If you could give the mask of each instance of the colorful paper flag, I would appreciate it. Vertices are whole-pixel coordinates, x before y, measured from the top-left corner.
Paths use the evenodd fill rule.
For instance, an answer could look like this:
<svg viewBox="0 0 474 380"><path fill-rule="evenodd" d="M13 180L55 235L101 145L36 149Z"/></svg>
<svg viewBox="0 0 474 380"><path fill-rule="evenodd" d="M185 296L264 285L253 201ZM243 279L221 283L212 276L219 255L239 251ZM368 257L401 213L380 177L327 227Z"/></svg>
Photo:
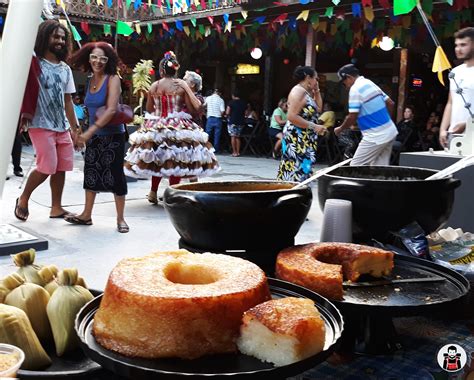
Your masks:
<svg viewBox="0 0 474 380"><path fill-rule="evenodd" d="M82 38L78 32L75 26L71 24L72 25L70 25L73 37L75 41L81 41L82 39Z"/></svg>
<svg viewBox="0 0 474 380"><path fill-rule="evenodd" d="M300 19L304 19L302 20L307 21L309 14L309 10L305 10L303 11L298 15L296 19L298 20Z"/></svg>
<svg viewBox="0 0 474 380"><path fill-rule="evenodd" d="M372 6L365 6L364 8L363 6L364 12L364 17L370 22L372 22L373 21L375 17L374 12Z"/></svg>
<svg viewBox="0 0 474 380"><path fill-rule="evenodd" d="M333 4L337 6L340 2L342 0L332 0Z"/></svg>
<svg viewBox="0 0 474 380"><path fill-rule="evenodd" d="M195 26L196 28L197 23L197 19L195 18L191 18L190 20L194 28Z"/></svg>
<svg viewBox="0 0 474 380"><path fill-rule="evenodd" d="M176 28L177 29L180 31L183 31L184 29L182 23L178 18L175 22Z"/></svg>
<svg viewBox="0 0 474 380"><path fill-rule="evenodd" d="M88 23L84 21L83 21L79 24L81 25L81 29L88 35L90 34L90 27Z"/></svg>
<svg viewBox="0 0 474 380"><path fill-rule="evenodd" d="M147 28L148 34L151 34L152 32L152 25L151 23L147 23Z"/></svg>
<svg viewBox="0 0 474 380"><path fill-rule="evenodd" d="M106 24L103 25L104 35L112 35L111 30L111 26L112 25Z"/></svg>
<svg viewBox="0 0 474 380"><path fill-rule="evenodd" d="M433 62L432 68L432 72L437 72L439 81L445 86L444 80L443 77L442 72L451 68L452 67L444 51L441 46L438 46L436 50L435 55Z"/></svg>
<svg viewBox="0 0 474 380"><path fill-rule="evenodd" d="M241 11L241 14L244 19L247 19L248 15L248 12L246 11Z"/></svg>
<svg viewBox="0 0 474 380"><path fill-rule="evenodd" d="M394 0L394 4L393 7L394 11L394 15L398 15L410 13L416 6L417 2L417 0Z"/></svg>
<svg viewBox="0 0 474 380"><path fill-rule="evenodd" d="M127 36L131 35L134 31L131 27L130 24L122 21L118 20L116 24L117 31L117 34L121 34Z"/></svg>
<svg viewBox="0 0 474 380"><path fill-rule="evenodd" d="M324 15L325 17L332 18L334 14L334 8L332 7L327 7Z"/></svg>

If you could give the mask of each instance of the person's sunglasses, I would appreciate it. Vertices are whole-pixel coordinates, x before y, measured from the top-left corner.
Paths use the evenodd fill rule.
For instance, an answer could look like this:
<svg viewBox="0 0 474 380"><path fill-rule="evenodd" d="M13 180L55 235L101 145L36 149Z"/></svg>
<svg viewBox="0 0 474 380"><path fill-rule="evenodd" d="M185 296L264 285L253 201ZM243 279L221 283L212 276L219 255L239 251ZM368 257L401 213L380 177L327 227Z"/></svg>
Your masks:
<svg viewBox="0 0 474 380"><path fill-rule="evenodd" d="M99 61L99 62L104 64L107 63L109 58L106 56L99 56L95 54L91 54L89 55L90 61Z"/></svg>

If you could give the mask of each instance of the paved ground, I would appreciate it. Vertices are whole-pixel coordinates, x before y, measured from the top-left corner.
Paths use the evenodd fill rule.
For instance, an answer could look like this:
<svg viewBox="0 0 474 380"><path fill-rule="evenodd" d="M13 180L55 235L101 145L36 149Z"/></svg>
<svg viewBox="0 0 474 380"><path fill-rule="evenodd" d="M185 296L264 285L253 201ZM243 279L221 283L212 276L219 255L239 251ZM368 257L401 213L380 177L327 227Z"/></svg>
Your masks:
<svg viewBox="0 0 474 380"><path fill-rule="evenodd" d="M112 194L98 194L93 214L93 226L80 226L72 225L60 219L49 219L50 195L49 184L45 183L34 192L29 206L30 214L28 221L22 222L15 218L13 212L16 199L20 193L21 178L13 176L10 169L10 179L6 182L1 207L0 222L22 227L49 240L49 250L37 252L37 263L42 264L56 264L59 268L76 267L92 288L103 289L110 271L119 260L126 257L139 256L160 250L177 250L179 236L172 225L163 207L150 204L145 198L150 186L150 181L129 182L129 193L127 199L125 216L131 230L127 235L116 232L115 209ZM220 180L275 179L278 162L268 158L243 157L235 158L224 155L218 157L223 170L205 181ZM62 203L69 211L80 212L84 201L82 162L82 156L76 153L75 168L73 172L67 174L66 184ZM312 207L308 216L309 220L304 223L296 237L296 243L315 241L319 239L322 216L317 199L316 186L313 190L314 199ZM0 276L4 276L15 270L9 256L0 257ZM28 147L23 150L22 167L26 173L33 158L32 149ZM164 180L158 192L162 193L167 184Z"/></svg>

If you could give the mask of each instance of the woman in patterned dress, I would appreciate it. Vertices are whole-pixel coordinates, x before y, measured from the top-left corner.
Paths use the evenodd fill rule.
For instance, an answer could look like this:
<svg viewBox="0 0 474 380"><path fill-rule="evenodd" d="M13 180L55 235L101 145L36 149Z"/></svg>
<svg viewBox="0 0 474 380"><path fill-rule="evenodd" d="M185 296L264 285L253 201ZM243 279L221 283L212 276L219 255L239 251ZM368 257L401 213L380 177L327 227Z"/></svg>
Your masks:
<svg viewBox="0 0 474 380"><path fill-rule="evenodd" d="M318 111L322 109L322 100L319 88L317 72L309 66L298 66L295 70L293 76L299 82L291 90L288 97L288 120L283 131L282 150L282 156L277 177L278 180L287 181L302 182L312 175L312 167L316 163L318 134L323 135L326 131L324 126L317 124L319 113Z"/></svg>
<svg viewBox="0 0 474 380"><path fill-rule="evenodd" d="M125 128L124 124L114 125L110 123L116 111L121 91L121 83L117 71L119 59L115 50L110 44L103 42L93 42L85 45L72 56L71 61L73 67L92 74L89 80L84 103L89 113L89 125L87 129L79 138L80 143L86 144L84 172L85 205L81 214L65 216L65 220L70 223L80 225L92 225L91 215L97 192L110 192L114 194L117 216L117 230L121 233L129 233L129 227L124 219L125 197L127 193L127 185L123 169L123 156L125 140ZM100 117L96 118L96 109L106 105L106 109Z"/></svg>

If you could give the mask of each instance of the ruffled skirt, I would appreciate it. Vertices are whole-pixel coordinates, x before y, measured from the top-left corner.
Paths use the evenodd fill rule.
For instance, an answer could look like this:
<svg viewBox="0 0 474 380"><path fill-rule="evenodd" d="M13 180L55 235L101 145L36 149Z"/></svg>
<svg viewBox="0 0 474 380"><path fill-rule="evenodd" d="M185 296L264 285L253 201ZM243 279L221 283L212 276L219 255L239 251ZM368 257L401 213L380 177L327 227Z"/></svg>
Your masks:
<svg viewBox="0 0 474 380"><path fill-rule="evenodd" d="M169 115L165 118L148 115L144 125L130 136L129 141L131 146L126 154L124 170L126 175L141 178L148 178L152 176L165 177L175 176L180 177L190 177L195 176L200 177L209 176L220 170L212 145L208 141L208 135L196 124L192 120L189 114L182 112Z"/></svg>

